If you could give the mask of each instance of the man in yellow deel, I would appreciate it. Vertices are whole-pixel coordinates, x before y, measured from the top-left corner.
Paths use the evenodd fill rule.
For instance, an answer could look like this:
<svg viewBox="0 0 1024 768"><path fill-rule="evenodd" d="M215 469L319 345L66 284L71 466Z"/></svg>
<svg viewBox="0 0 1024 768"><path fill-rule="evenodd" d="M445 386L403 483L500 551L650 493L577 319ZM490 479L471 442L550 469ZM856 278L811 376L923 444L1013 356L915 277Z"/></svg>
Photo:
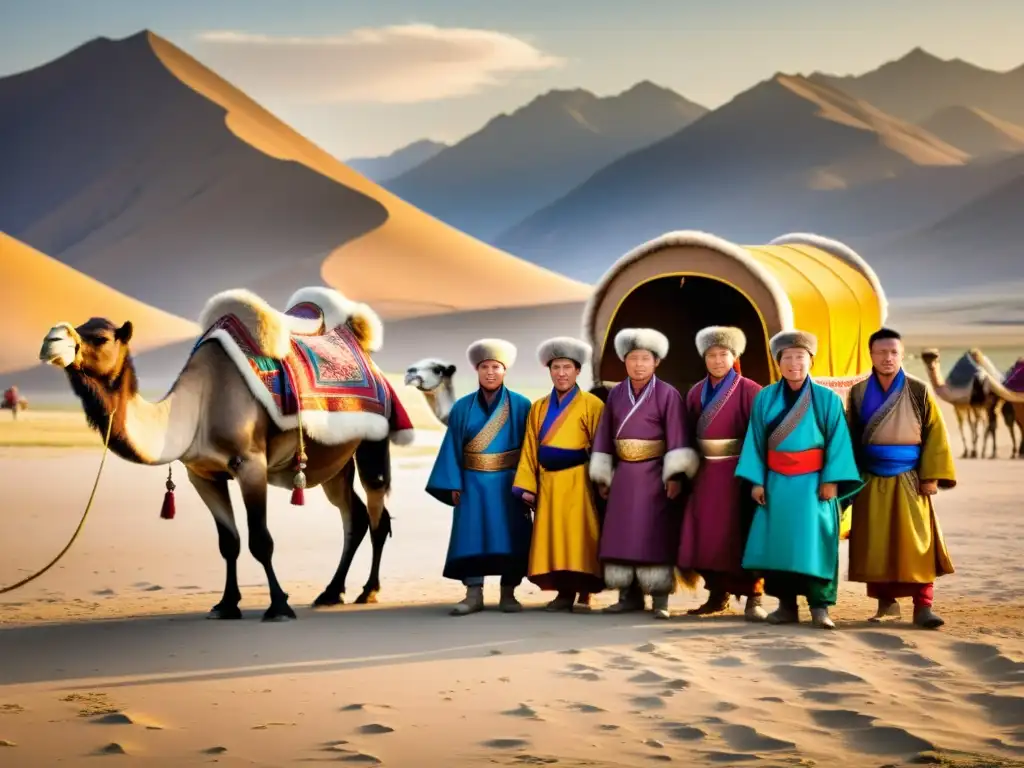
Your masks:
<svg viewBox="0 0 1024 768"><path fill-rule="evenodd" d="M590 452L603 408L600 398L580 389L576 382L582 366L588 362L592 349L585 342L567 337L557 337L544 342L538 349L539 362L549 370L554 389L549 395L533 403L528 418L525 438L512 491L535 511L528 578L542 590L557 591L557 596L546 606L549 611L572 611L574 604L589 608L591 594L603 590L602 567L598 559L600 523L588 470Z"/></svg>

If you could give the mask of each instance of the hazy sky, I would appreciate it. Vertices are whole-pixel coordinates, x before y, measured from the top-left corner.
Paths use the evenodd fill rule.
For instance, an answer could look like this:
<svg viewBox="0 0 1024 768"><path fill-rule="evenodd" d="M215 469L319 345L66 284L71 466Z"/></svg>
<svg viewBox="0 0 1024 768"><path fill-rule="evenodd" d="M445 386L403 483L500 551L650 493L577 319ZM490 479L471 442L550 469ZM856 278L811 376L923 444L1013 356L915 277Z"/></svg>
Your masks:
<svg viewBox="0 0 1024 768"><path fill-rule="evenodd" d="M817 70L843 74L864 72L919 45L942 58L958 57L990 69L1006 70L1024 63L1024 2L1013 0L517 0L0 0L0 76L40 65L95 36L123 37L146 27L168 39L219 72L313 140L340 157L382 154L422 137L453 141L473 132L498 113L512 111L548 89L584 87L602 96L619 92L646 78L712 108L778 71L806 73Z"/></svg>

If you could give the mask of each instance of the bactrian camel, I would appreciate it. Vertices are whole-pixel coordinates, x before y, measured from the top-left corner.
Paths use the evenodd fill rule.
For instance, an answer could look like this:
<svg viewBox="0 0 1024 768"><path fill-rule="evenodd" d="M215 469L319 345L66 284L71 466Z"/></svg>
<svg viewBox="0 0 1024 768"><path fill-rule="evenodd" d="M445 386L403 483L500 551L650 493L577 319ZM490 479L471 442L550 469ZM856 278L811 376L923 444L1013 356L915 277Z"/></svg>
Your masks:
<svg viewBox="0 0 1024 768"><path fill-rule="evenodd" d="M457 366L435 358L429 358L419 361L408 367L403 382L408 386L412 386L422 392L433 414L443 425L447 426L449 415L456 398L453 379Z"/></svg>
<svg viewBox="0 0 1024 768"><path fill-rule="evenodd" d="M984 426L985 432L982 448L982 456L990 438L992 442L992 452L989 458L995 458L997 454L996 432L998 425L997 414L1002 416L1011 432L1011 440L1015 442L1013 425L1014 421L1013 408L999 397L993 389L991 376L986 375L979 361L985 358L976 349L970 352L971 357L979 367L969 387L965 387L961 390L953 390L944 379L940 371L940 355L937 349L922 350L921 359L936 396L953 406L963 446L962 458L978 458L979 427ZM965 432L965 422L972 437L969 445Z"/></svg>
<svg viewBox="0 0 1024 768"><path fill-rule="evenodd" d="M390 489L389 423L385 417L370 413L330 414L307 412L311 424L303 423L305 457L299 456L299 429L281 429L244 375L234 348L207 340L192 351L168 394L156 404L142 398L129 346L133 331L131 321L118 327L107 319L93 318L79 326L59 322L46 335L40 351L41 361L63 368L91 426L105 436L112 415L109 449L128 462L162 466L178 460L186 467L189 480L214 517L226 570L224 594L208 615L214 619L241 619L236 566L241 544L229 493L229 480L239 483L246 511L249 551L265 570L271 598L263 620L296 618L272 565L274 544L267 526L268 485L284 488L322 486L329 501L340 510L345 530L345 547L337 572L313 605L341 604L346 574L359 542L369 526L374 549L373 570L358 602L372 601L379 586L379 560L391 522L384 500ZM267 356L283 359L290 348L290 333L306 320L286 316L245 290L220 293L209 301L200 321L203 328L211 328L212 321L233 313L245 326ZM288 308L305 301L323 309L322 328L333 328L345 323L366 352L377 350L383 332L379 318L367 307L350 301L329 288L304 288L292 295ZM357 468L368 500L365 507L353 488ZM412 440L411 431L390 434L393 443ZM301 484L297 471L305 473Z"/></svg>

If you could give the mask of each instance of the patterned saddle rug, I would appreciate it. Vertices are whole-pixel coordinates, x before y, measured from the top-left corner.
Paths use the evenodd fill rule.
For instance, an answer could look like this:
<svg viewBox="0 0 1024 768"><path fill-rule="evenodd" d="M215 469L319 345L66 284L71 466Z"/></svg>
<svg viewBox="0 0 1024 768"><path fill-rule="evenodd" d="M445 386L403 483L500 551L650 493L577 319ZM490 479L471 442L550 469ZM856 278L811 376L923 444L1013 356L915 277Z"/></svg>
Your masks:
<svg viewBox="0 0 1024 768"><path fill-rule="evenodd" d="M255 397L262 403L277 426L283 430L296 429L300 422L308 438L323 444L334 445L356 439L377 441L387 438L398 444L407 444L413 440L413 426L393 387L365 350L366 342L353 331L352 318L336 311L337 306L347 306L347 299L328 289L316 289L321 297L337 294L338 304L326 308L311 301L294 301L302 292L297 292L283 316L265 305L257 306L251 315L243 305L240 310L223 314L210 324L195 346L214 340L218 341L238 366ZM279 325L289 337L285 348L283 339L267 344L265 328L251 318L266 317L266 310L275 313ZM273 356L266 354L268 346L277 350Z"/></svg>
<svg viewBox="0 0 1024 768"><path fill-rule="evenodd" d="M1004 384L1010 391L1017 393L1024 393L1024 359L1016 361L1018 362L1006 373Z"/></svg>

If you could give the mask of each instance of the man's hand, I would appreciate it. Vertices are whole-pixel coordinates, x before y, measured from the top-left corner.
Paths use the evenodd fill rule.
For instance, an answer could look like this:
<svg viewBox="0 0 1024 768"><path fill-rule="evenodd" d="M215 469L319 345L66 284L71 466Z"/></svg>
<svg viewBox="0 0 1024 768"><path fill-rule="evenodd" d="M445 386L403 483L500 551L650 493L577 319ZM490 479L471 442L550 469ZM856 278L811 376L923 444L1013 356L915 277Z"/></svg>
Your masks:
<svg viewBox="0 0 1024 768"><path fill-rule="evenodd" d="M597 489L599 494L602 499L607 500L608 498L610 489L609 486L602 484L597 484Z"/></svg>
<svg viewBox="0 0 1024 768"><path fill-rule="evenodd" d="M751 495L752 499L759 505L762 506L766 504L765 488L759 485L752 488Z"/></svg>
<svg viewBox="0 0 1024 768"><path fill-rule="evenodd" d="M454 507L460 504L461 495L460 491L452 491L452 499Z"/></svg>
<svg viewBox="0 0 1024 768"><path fill-rule="evenodd" d="M935 495L938 490L938 480L919 480L919 491L920 495L925 496Z"/></svg>
<svg viewBox="0 0 1024 768"><path fill-rule="evenodd" d="M681 482L676 480L669 480L666 484L666 490L668 498L674 500L679 496L682 490Z"/></svg>
<svg viewBox="0 0 1024 768"><path fill-rule="evenodd" d="M523 492L522 497L523 502L531 509L535 509L536 505L536 498L535 494L528 492Z"/></svg>
<svg viewBox="0 0 1024 768"><path fill-rule="evenodd" d="M819 489L819 499L822 501L829 501L836 498L838 494L838 487L836 483L822 483Z"/></svg>

